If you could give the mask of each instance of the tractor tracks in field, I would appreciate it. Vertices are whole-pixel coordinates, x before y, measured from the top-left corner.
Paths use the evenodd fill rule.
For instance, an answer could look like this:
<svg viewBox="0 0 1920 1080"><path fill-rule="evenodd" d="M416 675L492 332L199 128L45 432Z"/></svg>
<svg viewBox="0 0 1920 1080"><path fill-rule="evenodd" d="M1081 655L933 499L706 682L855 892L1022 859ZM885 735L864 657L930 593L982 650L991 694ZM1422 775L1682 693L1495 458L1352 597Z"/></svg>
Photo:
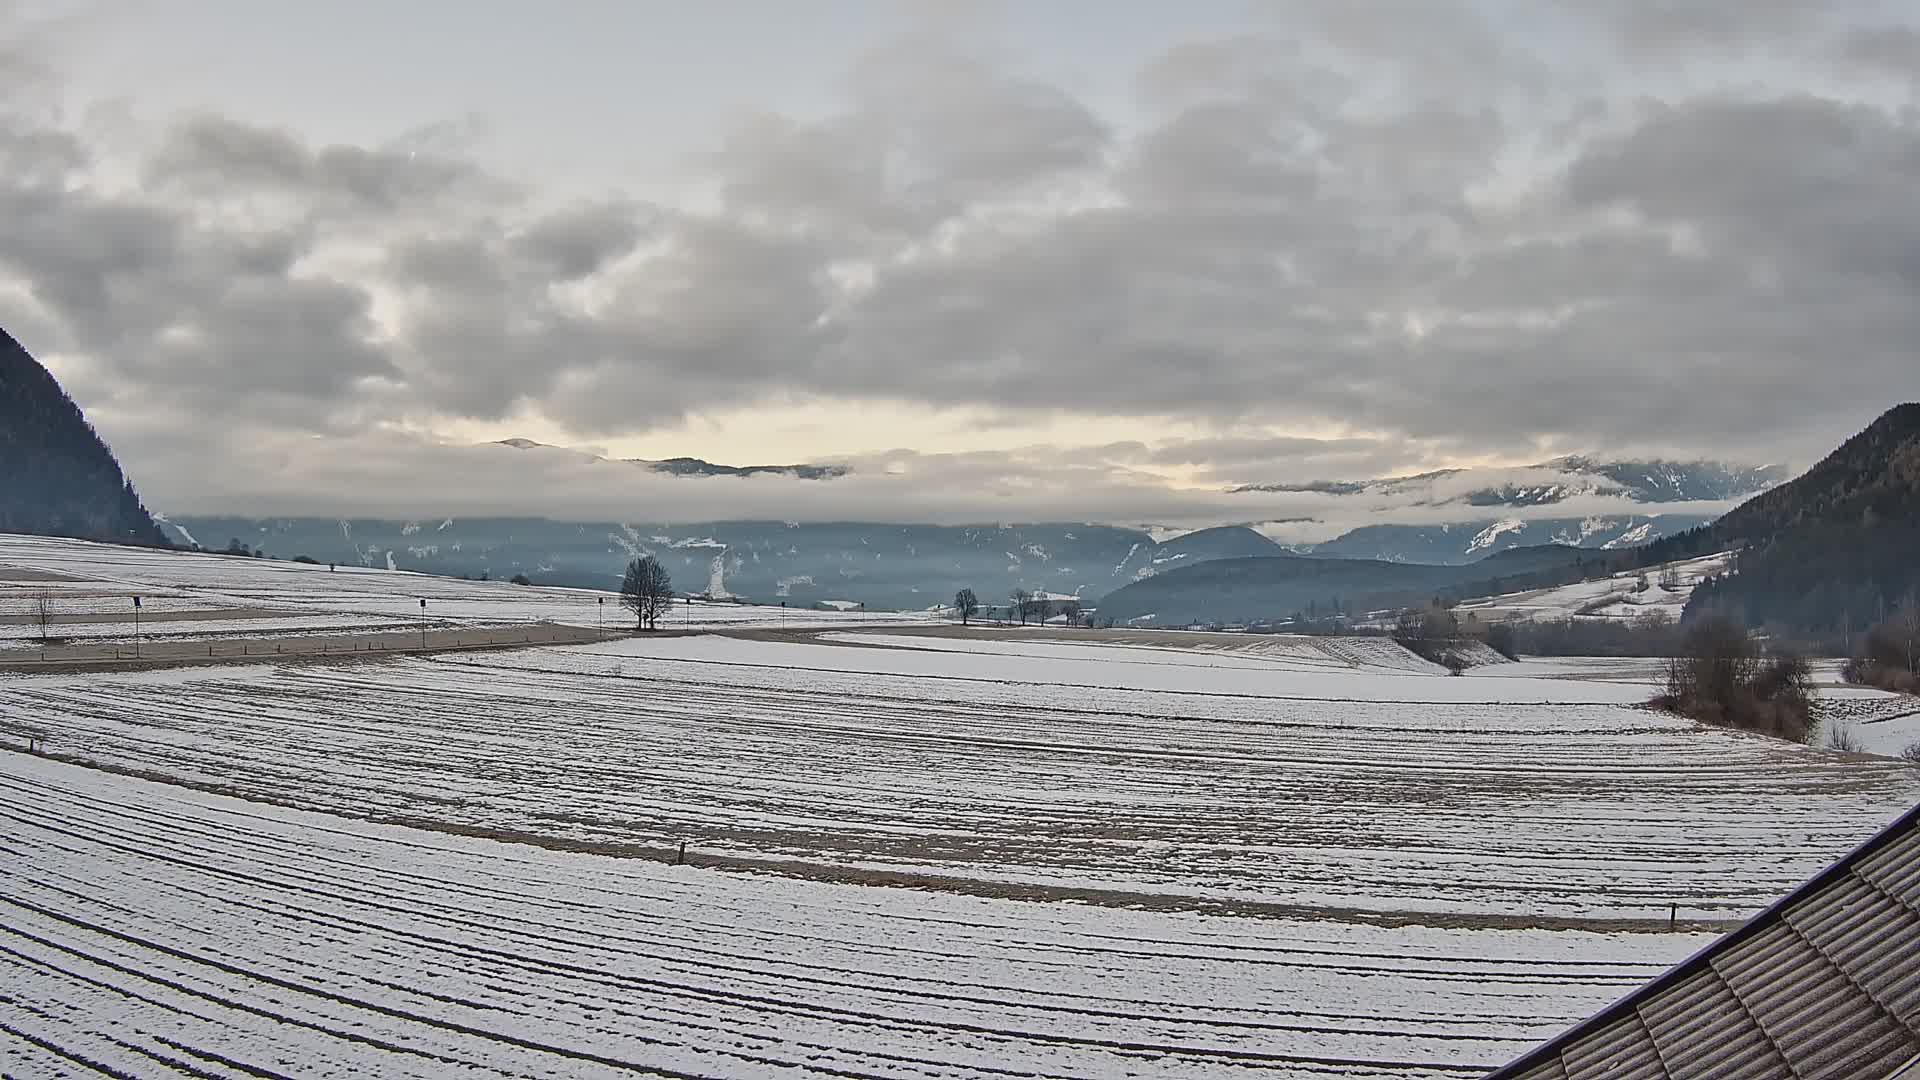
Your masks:
<svg viewBox="0 0 1920 1080"><path fill-rule="evenodd" d="M751 874L766 874L819 883L870 886L1039 903L1063 903L1144 911L1186 913L1295 922L1321 921L1391 928L1418 926L1442 929L1493 930L1570 930L1606 933L1724 932L1741 920L1639 918L1377 909L1110 888L1012 882L948 874L839 865L827 862L694 850L685 861L700 868ZM348 819L563 852L672 864L682 860L677 846L572 838L533 831L470 824L409 813L356 812L265 794L233 785L190 780L162 772L87 760L83 757L43 752L38 757L201 792L297 810L328 813Z"/></svg>
<svg viewBox="0 0 1920 1080"><path fill-rule="evenodd" d="M121 882L147 882L140 911L89 895L126 886L112 880L54 882L44 869L0 888L0 903L13 911L0 925L0 956L144 1005L213 1022L230 1011L432 1064L498 1069L484 1046L500 1046L542 1058L664 1076L699 1075L497 1027L521 999L564 990L586 1013L651 1023L622 1033L633 1043L664 1042L645 1032L667 1024L736 1063L869 1080L897 1073L842 1067L815 1058L846 1050L850 1043L780 1039L781 1054L751 1052L743 1035L792 1021L883 1033L903 1045L942 1036L998 1048L1000 1061L1024 1060L1022 1049L1220 1064L1259 1069L1304 1067L1453 1074L1473 1071L1470 1062L1344 1055L1261 1041L1277 1037L1343 1036L1484 1044L1511 1018L1480 1016L1478 1033L1439 1013L1427 1024L1387 1016L1237 1005L1238 1019L1173 999L1113 1001L1112 996L925 977L804 962L778 943L742 950L692 949L679 937L586 925L622 911L561 905L525 907L528 898L459 876L384 872L369 879L365 867L331 856L314 865L309 847L189 814L129 813L120 805L7 778L9 791L39 796L37 810L12 814L6 849L25 866L83 865L94 852L127 862ZM875 1066L954 1067L964 1074L1020 1076L1028 1072L872 1049L861 1054ZM266 944L239 962L190 943L221 939L222 919L237 920ZM483 995L432 988L432 970L490 972L494 987ZM317 951L363 957L359 966L334 970L325 986L293 969ZM193 923L156 922L147 906L178 895ZM416 972L382 974L381 941L400 946ZM1167 959L1147 942L1112 955ZM1094 1026L1062 1029L1055 1022L1074 1018ZM1306 958L1278 954L1270 962L1297 965ZM1152 1039L1130 1035L1127 1027L1157 1030ZM673 970L700 973L693 981L668 976ZM384 996L349 991L362 984Z"/></svg>

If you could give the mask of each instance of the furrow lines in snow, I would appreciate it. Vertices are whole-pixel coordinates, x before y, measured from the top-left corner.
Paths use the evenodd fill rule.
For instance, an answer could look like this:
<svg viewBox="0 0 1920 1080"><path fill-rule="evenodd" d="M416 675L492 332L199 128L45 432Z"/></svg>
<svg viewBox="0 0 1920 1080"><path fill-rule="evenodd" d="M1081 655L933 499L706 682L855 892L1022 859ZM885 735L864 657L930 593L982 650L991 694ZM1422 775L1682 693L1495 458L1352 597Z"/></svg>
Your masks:
<svg viewBox="0 0 1920 1080"><path fill-rule="evenodd" d="M830 1075L1003 1076L1012 1074L1097 1076L1125 1067L1145 1075L1328 1074L1463 1076L1668 961L1698 935L1612 937L1578 932L1394 930L1329 923L1247 922L835 886L563 853L323 817L0 753L0 806L9 814L5 856L23 871L0 882L7 962L33 1003L72 1002L64 1019L0 1001L0 1019L142 1076L158 1065L109 1037L218 1073L222 1059L283 1069L285 1060L338 1063L319 1075L444 1075L451 1059L485 1063L485 1075L600 1075L635 1060L669 1072L751 1075L789 1067Z"/></svg>

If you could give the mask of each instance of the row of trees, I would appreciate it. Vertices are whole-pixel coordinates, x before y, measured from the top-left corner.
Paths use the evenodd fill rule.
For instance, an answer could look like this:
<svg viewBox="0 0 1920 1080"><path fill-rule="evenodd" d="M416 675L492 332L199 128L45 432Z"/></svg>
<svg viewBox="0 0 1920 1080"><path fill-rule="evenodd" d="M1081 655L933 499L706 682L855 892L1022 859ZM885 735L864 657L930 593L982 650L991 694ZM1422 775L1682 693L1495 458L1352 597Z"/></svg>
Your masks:
<svg viewBox="0 0 1920 1080"><path fill-rule="evenodd" d="M1043 624L1055 615L1064 615L1070 622L1077 621L1083 610L1080 600L1073 598L1059 598L1015 588L1010 594L1007 609L1007 619L1018 619L1022 626L1030 620ZM953 604L955 612L965 626L982 611L982 606L976 593L970 588L963 588L956 593Z"/></svg>

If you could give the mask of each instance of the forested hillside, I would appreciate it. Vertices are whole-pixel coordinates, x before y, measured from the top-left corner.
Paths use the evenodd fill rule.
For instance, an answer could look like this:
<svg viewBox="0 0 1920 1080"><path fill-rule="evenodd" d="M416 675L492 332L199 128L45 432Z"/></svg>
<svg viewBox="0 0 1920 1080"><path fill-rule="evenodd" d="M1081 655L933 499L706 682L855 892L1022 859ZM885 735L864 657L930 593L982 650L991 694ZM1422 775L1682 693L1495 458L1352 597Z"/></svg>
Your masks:
<svg viewBox="0 0 1920 1080"><path fill-rule="evenodd" d="M1725 611L1752 625L1771 625L1803 635L1824 636L1859 631L1920 593L1920 402L1896 406L1796 480L1749 500L1697 535L1672 539L1699 550L1744 546L1733 574L1695 590L1688 614L1708 610Z"/></svg>
<svg viewBox="0 0 1920 1080"><path fill-rule="evenodd" d="M163 545L167 542L137 496L114 457L52 375L6 332L0 329L0 532L52 535L140 544Z"/></svg>

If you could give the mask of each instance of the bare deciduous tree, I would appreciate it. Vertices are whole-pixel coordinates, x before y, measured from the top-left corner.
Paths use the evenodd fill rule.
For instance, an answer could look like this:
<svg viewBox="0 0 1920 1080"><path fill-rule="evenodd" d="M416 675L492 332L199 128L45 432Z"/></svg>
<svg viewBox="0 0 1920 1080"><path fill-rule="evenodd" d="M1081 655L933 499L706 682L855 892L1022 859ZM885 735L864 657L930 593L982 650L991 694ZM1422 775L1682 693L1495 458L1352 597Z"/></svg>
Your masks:
<svg viewBox="0 0 1920 1080"><path fill-rule="evenodd" d="M44 645L49 639L54 607L51 590L42 588L33 597L32 615L38 630L39 639Z"/></svg>
<svg viewBox="0 0 1920 1080"><path fill-rule="evenodd" d="M963 588L957 592L953 603L956 611L962 619L964 626L979 609L979 602L973 590L969 588Z"/></svg>
<svg viewBox="0 0 1920 1080"><path fill-rule="evenodd" d="M621 605L636 613L637 629L655 630L659 615L669 607L674 597L669 573L652 555L630 561L621 585Z"/></svg>

